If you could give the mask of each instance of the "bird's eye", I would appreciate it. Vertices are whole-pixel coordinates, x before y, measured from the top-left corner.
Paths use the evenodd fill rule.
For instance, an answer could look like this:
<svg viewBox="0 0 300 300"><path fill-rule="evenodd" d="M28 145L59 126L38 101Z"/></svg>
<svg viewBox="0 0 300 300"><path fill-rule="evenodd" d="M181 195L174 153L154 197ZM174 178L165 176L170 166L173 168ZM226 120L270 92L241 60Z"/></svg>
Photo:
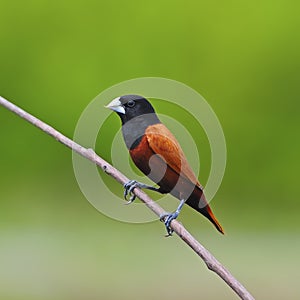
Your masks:
<svg viewBox="0 0 300 300"><path fill-rule="evenodd" d="M135 106L135 101L131 100L127 102L127 106L131 108Z"/></svg>

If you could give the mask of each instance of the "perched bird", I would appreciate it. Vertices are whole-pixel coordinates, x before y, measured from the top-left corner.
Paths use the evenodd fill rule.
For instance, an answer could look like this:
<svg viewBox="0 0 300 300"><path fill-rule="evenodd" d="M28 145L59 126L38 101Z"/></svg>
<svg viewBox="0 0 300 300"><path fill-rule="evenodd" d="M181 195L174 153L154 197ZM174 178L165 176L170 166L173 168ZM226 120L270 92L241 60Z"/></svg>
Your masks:
<svg viewBox="0 0 300 300"><path fill-rule="evenodd" d="M180 203L175 212L161 216L161 221L163 219L169 236L173 232L170 226L171 221L177 218L184 203L187 204L210 220L219 232L224 233L223 229L217 220L209 206L204 196L203 189L191 168L178 142L171 132L162 124L149 101L143 97L138 95L124 95L111 101L106 107L116 112L120 117L122 124L122 131L125 143L129 151L131 157L136 166L153 181L158 185L158 188L151 186L132 180L124 185L124 196L127 201L127 195L131 196L128 203L131 203L135 198L133 191L135 187L144 188L156 191L163 194L169 193L179 199Z"/></svg>

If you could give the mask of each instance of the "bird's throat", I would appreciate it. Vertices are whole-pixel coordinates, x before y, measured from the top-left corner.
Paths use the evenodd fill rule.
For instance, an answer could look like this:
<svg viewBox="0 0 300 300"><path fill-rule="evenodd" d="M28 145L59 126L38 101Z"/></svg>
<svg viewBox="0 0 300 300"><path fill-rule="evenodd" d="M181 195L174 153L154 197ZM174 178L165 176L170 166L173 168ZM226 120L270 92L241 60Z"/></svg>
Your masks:
<svg viewBox="0 0 300 300"><path fill-rule="evenodd" d="M156 114L145 114L140 116L139 116L127 121L123 123L122 128L123 137L127 148L131 150L138 146L145 133L146 129L151 125L157 124L161 123Z"/></svg>

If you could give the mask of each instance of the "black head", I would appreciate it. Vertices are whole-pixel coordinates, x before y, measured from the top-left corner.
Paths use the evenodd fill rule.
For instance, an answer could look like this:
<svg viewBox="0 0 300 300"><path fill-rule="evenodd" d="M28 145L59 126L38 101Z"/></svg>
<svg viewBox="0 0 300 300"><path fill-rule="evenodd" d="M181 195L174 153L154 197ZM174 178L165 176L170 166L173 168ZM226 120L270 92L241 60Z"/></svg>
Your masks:
<svg viewBox="0 0 300 300"><path fill-rule="evenodd" d="M121 119L122 123L123 124L137 117L140 117L147 114L152 114L151 121L152 119L152 124L158 123L160 122L155 113L154 109L148 100L141 96L137 95L125 95L112 100L106 107L114 111L118 114Z"/></svg>

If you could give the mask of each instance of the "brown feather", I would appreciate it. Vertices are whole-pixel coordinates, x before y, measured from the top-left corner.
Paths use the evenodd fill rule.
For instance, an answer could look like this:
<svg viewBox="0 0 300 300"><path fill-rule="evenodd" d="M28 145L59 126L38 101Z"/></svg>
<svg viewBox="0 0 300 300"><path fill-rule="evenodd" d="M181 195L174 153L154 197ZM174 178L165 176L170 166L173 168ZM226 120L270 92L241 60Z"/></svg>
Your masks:
<svg viewBox="0 0 300 300"><path fill-rule="evenodd" d="M165 125L161 124L155 124L157 125L152 125L147 128L145 133L150 147L155 154L161 155L164 159L167 165L171 168L178 174L187 179L195 185L202 188L193 171L189 165L181 147L178 142L174 136Z"/></svg>
<svg viewBox="0 0 300 300"><path fill-rule="evenodd" d="M130 150L130 156L139 169L152 180L160 186L159 191L163 193L170 193L178 199L185 199L187 204L207 217L221 233L224 233L223 229L213 214L206 200L203 189L189 165L185 156L178 142L171 132L162 124L155 124L157 125L152 125L147 128L145 134L139 143L135 148Z"/></svg>

